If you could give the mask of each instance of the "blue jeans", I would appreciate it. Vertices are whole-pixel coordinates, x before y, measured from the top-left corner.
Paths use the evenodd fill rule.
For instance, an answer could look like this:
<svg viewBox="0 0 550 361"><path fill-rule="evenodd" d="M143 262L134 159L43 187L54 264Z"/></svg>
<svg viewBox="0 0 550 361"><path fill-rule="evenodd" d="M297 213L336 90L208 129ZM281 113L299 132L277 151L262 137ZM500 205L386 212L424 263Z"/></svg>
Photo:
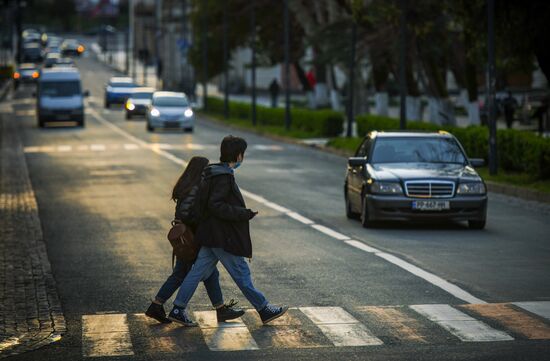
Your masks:
<svg viewBox="0 0 550 361"><path fill-rule="evenodd" d="M216 269L217 262L220 261L226 269L243 294L254 307L258 311L264 308L268 303L264 295L254 287L248 265L243 257L233 255L220 248L215 248L201 247L197 259L181 285L173 305L185 308L193 295L200 281L204 280L210 276Z"/></svg>
<svg viewBox="0 0 550 361"><path fill-rule="evenodd" d="M176 259L175 266L171 275L167 279L158 292L155 299L161 303L165 303L181 285L192 266L192 264ZM220 306L224 304L223 297L219 282L219 273L216 267L214 268L211 274L204 281L205 288L213 306L216 307Z"/></svg>

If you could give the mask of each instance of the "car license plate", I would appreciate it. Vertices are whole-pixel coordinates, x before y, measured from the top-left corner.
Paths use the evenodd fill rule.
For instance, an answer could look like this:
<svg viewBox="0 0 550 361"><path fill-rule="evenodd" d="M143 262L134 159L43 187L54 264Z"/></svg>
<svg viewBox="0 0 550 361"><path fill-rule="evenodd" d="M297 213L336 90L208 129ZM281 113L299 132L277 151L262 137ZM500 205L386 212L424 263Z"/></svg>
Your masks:
<svg viewBox="0 0 550 361"><path fill-rule="evenodd" d="M446 210L450 209L450 202L448 201L425 200L424 200L420 200L416 201L412 201L412 209L416 210L427 211L439 211Z"/></svg>
<svg viewBox="0 0 550 361"><path fill-rule="evenodd" d="M181 125L177 122L169 121L165 123L165 127L168 128L179 128L180 126Z"/></svg>
<svg viewBox="0 0 550 361"><path fill-rule="evenodd" d="M68 114L59 114L56 116L57 120L63 121L66 120L70 120L70 115Z"/></svg>

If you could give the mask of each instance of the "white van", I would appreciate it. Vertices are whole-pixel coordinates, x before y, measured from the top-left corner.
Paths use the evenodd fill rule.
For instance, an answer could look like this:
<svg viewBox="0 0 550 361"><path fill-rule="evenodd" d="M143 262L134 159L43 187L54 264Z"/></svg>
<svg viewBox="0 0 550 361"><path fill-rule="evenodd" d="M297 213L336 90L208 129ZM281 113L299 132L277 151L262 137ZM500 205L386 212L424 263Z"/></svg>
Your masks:
<svg viewBox="0 0 550 361"><path fill-rule="evenodd" d="M79 127L84 127L84 97L89 95L88 91L82 92L80 74L78 70L74 68L53 68L51 69L43 69L37 83L37 115L39 127L43 127L47 121L75 121Z"/></svg>

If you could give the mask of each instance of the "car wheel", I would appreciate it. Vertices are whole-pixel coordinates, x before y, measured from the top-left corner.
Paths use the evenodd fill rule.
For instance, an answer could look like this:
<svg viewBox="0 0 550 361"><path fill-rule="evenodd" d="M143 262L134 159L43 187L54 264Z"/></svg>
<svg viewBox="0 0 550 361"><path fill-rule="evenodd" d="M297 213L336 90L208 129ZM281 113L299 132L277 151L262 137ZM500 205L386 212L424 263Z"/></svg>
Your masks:
<svg viewBox="0 0 550 361"><path fill-rule="evenodd" d="M192 133L194 130L194 128L192 127L188 127L190 128L184 128L183 131L186 132Z"/></svg>
<svg viewBox="0 0 550 361"><path fill-rule="evenodd" d="M132 115L131 117L131 113L127 112L126 113L126 118L127 120L131 119Z"/></svg>
<svg viewBox="0 0 550 361"><path fill-rule="evenodd" d="M149 124L147 123L146 127L147 131L152 132L154 131L154 127L153 127Z"/></svg>
<svg viewBox="0 0 550 361"><path fill-rule="evenodd" d="M481 230L485 228L486 224L486 220L469 220L468 223L470 229L479 230Z"/></svg>
<svg viewBox="0 0 550 361"><path fill-rule="evenodd" d="M363 197L362 208L361 214L360 215L360 219L361 223L364 228L368 228L372 226L373 222L371 221L370 216L368 210L368 205L365 197Z"/></svg>
<svg viewBox="0 0 550 361"><path fill-rule="evenodd" d="M347 192L345 192L345 203L346 215L348 219L359 219L360 214L356 212L353 212L352 209L351 203L348 196Z"/></svg>
<svg viewBox="0 0 550 361"><path fill-rule="evenodd" d="M44 128L45 124L45 122L43 118L39 117L38 120L38 124L39 128Z"/></svg>
<svg viewBox="0 0 550 361"><path fill-rule="evenodd" d="M106 100L105 99L104 106L104 107L108 109L110 107L110 103Z"/></svg>

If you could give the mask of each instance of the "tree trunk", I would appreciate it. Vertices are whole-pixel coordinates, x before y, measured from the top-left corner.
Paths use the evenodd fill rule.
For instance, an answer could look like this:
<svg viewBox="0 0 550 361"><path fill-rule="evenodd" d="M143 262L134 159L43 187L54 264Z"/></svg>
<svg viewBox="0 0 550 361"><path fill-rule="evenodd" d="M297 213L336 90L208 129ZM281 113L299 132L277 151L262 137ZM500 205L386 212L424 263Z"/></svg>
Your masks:
<svg viewBox="0 0 550 361"><path fill-rule="evenodd" d="M375 95L375 111L377 115L388 116L389 97L387 92L376 92Z"/></svg>
<svg viewBox="0 0 550 361"><path fill-rule="evenodd" d="M422 119L421 108L421 100L419 96L409 96L409 94L406 98L406 106L407 120L410 121L421 121Z"/></svg>
<svg viewBox="0 0 550 361"><path fill-rule="evenodd" d="M447 98L437 98L432 96L428 99L429 103L429 118L430 122L436 124L444 126L456 126L456 120L454 114L454 107L452 102Z"/></svg>

